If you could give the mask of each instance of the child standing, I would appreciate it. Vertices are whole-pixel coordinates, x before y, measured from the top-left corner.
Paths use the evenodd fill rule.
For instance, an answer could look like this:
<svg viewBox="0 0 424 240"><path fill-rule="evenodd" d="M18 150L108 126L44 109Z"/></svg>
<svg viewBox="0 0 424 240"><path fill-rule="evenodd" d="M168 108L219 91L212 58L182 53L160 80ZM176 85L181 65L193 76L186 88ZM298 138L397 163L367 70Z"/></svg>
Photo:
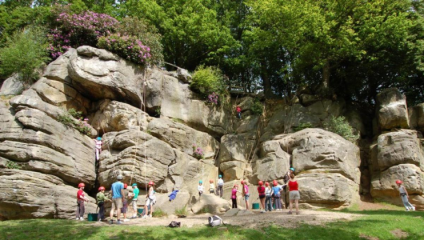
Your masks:
<svg viewBox="0 0 424 240"><path fill-rule="evenodd" d="M210 184L209 192L212 194L214 194L215 190L214 182L211 178L211 180L209 180Z"/></svg>
<svg viewBox="0 0 424 240"><path fill-rule="evenodd" d="M257 189L259 196L261 207L261 213L264 213L265 212L264 208L265 210L265 196L266 198L265 191L265 187L263 186L263 182L261 181L258 182L259 185Z"/></svg>
<svg viewBox="0 0 424 240"><path fill-rule="evenodd" d="M122 197L123 207L122 206L121 211L124 217L123 221L125 222L130 220L128 219L127 218L128 204L128 200L129 192L127 188L128 188L128 186L125 182L124 187L124 196Z"/></svg>
<svg viewBox="0 0 424 240"><path fill-rule="evenodd" d="M295 203L296 210L296 214L299 214L298 202L300 198L300 195L298 189L298 184L296 180L295 181L295 177L294 173L290 173L290 179L288 183L289 191L290 206L290 210L288 214L292 214L293 203Z"/></svg>
<svg viewBox="0 0 424 240"><path fill-rule="evenodd" d="M222 178L222 175L219 175L219 178L217 184L218 185L217 188L217 195L218 193L221 198L222 198L223 194L223 190L224 182Z"/></svg>
<svg viewBox="0 0 424 240"><path fill-rule="evenodd" d="M231 198L232 200L232 208L237 208L237 195L236 197L238 190L238 185L236 184L233 186Z"/></svg>
<svg viewBox="0 0 424 240"><path fill-rule="evenodd" d="M273 198L275 205L276 212L277 211L282 211L281 196L280 192L281 192L282 189L280 185L279 187L278 184L276 180L274 180L273 183L272 192L273 190Z"/></svg>
<svg viewBox="0 0 424 240"><path fill-rule="evenodd" d="M269 182L266 182L265 185L266 186L265 193L265 211L272 211L272 204L271 197L273 192L271 187L270 186Z"/></svg>
<svg viewBox="0 0 424 240"><path fill-rule="evenodd" d="M105 210L104 203L106 201L110 201L104 194L105 189L102 185L98 190L99 191L96 196L97 204L99 208L99 217L98 221L104 221L105 219L105 215L104 215Z"/></svg>
<svg viewBox="0 0 424 240"><path fill-rule="evenodd" d="M249 193L249 189L247 180L245 181L242 180L241 183L243 188L242 191L243 196L245 201L246 209L247 211L249 208L249 202L248 204L250 194Z"/></svg>
<svg viewBox="0 0 424 240"><path fill-rule="evenodd" d="M88 202L88 198L86 198L84 192L85 184L83 183L79 183L78 187L79 189L77 193L77 205L76 216L76 220L84 220L83 215L84 217L85 208L84 203L85 201Z"/></svg>
<svg viewBox="0 0 424 240"><path fill-rule="evenodd" d="M95 142L95 150L96 158L97 162L99 160L99 156L101 152L102 144L102 138L100 137L96 137L98 138L94 140Z"/></svg>
<svg viewBox="0 0 424 240"><path fill-rule="evenodd" d="M396 180L396 184L397 184L400 195L403 203L406 209L406 211L411 211L409 210L415 211L415 207L409 202L409 196L406 189L403 185L401 180Z"/></svg>
<svg viewBox="0 0 424 240"><path fill-rule="evenodd" d="M133 190L133 195L132 204L134 212L132 218L137 218L137 210L138 206L137 204L139 192L139 190L136 183L134 183L132 184Z"/></svg>
<svg viewBox="0 0 424 240"><path fill-rule="evenodd" d="M201 179L199 182L198 189L199 195L199 199L203 193L204 189L203 184L202 186L203 183Z"/></svg>
<svg viewBox="0 0 424 240"><path fill-rule="evenodd" d="M144 207L144 214L142 218L152 217L153 210L153 206L156 201L156 198L154 188L154 182L152 181L151 180L148 184L149 189L147 194L146 197L146 203ZM150 215L148 215L148 209L150 206Z"/></svg>
<svg viewBox="0 0 424 240"><path fill-rule="evenodd" d="M241 119L241 108L238 104L236 108L237 118Z"/></svg>

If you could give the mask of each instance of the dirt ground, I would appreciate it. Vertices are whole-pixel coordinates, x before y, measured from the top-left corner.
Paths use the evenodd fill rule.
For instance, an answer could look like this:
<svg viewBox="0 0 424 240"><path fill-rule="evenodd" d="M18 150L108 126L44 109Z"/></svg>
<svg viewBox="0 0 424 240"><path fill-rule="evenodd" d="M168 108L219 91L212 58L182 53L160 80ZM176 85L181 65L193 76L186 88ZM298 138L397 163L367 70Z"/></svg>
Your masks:
<svg viewBox="0 0 424 240"><path fill-rule="evenodd" d="M219 215L223 220L225 224L235 225L248 228L259 228L263 226L268 226L272 224L290 228L294 228L303 223L313 225L319 225L336 221L350 221L361 216L360 212L356 214L335 211L305 210L301 209L299 215L293 214L289 216L287 208L282 211L277 211L262 213L256 210L251 213L252 214L237 216L229 216ZM180 221L182 226L189 227L207 225L208 221L208 217L214 214L199 214L197 215L188 216L185 218L179 218L175 215L171 215L166 217L141 219L142 218L132 219L123 223L123 225L140 226L167 226L172 221ZM361 202L359 205L359 210L366 210L389 209L391 207L383 204L368 202ZM93 224L99 226L109 225L109 222L97 222ZM245 213L244 210L240 210L240 211Z"/></svg>

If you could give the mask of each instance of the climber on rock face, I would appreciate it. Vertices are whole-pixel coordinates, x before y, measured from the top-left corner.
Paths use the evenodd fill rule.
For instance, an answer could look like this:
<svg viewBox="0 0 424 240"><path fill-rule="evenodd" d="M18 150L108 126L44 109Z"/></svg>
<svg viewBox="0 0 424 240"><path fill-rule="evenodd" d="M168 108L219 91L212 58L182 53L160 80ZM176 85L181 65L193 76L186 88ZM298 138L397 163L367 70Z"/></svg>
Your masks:
<svg viewBox="0 0 424 240"><path fill-rule="evenodd" d="M79 183L78 187L79 189L77 193L77 205L76 216L76 220L84 220L84 216L85 208L84 203L85 201L88 202L88 198L86 198L84 192L85 184L83 183Z"/></svg>
<svg viewBox="0 0 424 240"><path fill-rule="evenodd" d="M203 193L204 190L203 181L201 180L200 179L198 187L199 197L200 198Z"/></svg>
<svg viewBox="0 0 424 240"><path fill-rule="evenodd" d="M217 184L217 196L219 193L219 195L222 199L223 194L223 190L224 182L222 178L222 175L219 175L219 178Z"/></svg>
<svg viewBox="0 0 424 240"><path fill-rule="evenodd" d="M241 108L238 104L236 108L237 118L241 119Z"/></svg>
<svg viewBox="0 0 424 240"><path fill-rule="evenodd" d="M96 159L98 162L100 154L101 153L102 145L102 138L100 137L96 137L98 138L94 140L95 142L95 153Z"/></svg>

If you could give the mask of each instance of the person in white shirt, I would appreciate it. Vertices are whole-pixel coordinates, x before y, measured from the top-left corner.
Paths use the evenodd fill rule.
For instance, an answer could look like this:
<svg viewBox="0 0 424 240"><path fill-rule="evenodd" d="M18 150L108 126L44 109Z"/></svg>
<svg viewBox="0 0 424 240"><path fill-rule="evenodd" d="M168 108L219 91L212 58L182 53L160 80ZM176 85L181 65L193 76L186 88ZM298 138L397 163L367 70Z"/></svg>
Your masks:
<svg viewBox="0 0 424 240"><path fill-rule="evenodd" d="M222 178L222 175L219 175L219 178L217 184L217 196L219 193L219 195L222 199L223 194L223 190L224 182Z"/></svg>
<svg viewBox="0 0 424 240"><path fill-rule="evenodd" d="M201 180L200 179L198 187L199 196L200 198L203 193L204 189L203 185L203 181Z"/></svg>
<svg viewBox="0 0 424 240"><path fill-rule="evenodd" d="M209 191L211 194L214 194L215 190L214 180L211 179L209 182L210 182L210 186Z"/></svg>

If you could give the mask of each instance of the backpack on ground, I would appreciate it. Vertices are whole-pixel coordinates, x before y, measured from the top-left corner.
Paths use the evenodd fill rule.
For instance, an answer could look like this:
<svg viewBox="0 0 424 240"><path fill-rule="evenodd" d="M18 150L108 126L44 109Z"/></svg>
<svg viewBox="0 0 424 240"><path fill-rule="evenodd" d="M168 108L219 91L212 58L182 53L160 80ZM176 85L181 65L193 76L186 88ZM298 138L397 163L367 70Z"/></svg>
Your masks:
<svg viewBox="0 0 424 240"><path fill-rule="evenodd" d="M179 227L181 226L181 222L172 221L168 226L172 228Z"/></svg>
<svg viewBox="0 0 424 240"><path fill-rule="evenodd" d="M221 218L219 216L215 215L214 216L208 217L208 221L209 225L213 227L221 225L223 222Z"/></svg>

